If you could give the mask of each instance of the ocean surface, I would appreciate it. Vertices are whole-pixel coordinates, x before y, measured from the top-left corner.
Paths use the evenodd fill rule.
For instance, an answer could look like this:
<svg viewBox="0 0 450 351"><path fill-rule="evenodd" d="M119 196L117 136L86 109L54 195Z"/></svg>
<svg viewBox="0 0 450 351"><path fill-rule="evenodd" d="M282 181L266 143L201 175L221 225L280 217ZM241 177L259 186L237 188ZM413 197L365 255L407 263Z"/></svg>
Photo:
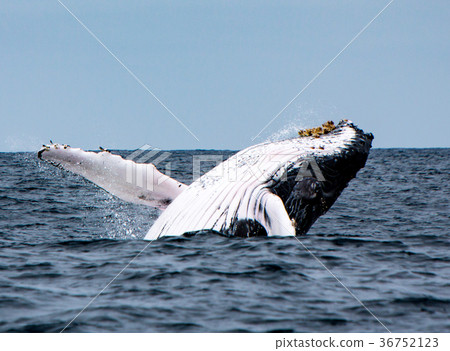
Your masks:
<svg viewBox="0 0 450 351"><path fill-rule="evenodd" d="M350 184L327 214L318 219L306 236L296 238L227 238L210 232L188 237L164 238L149 244L142 239L159 213L148 207L123 202L79 177L39 161L34 153L0 153L0 332L59 332L65 328L66 332L387 332L386 328L393 332L450 332L450 229L449 210L450 180L450 149L373 149L366 166ZM230 156L230 151L174 151L170 157L172 176L186 183L192 182L192 155L202 153Z"/></svg>

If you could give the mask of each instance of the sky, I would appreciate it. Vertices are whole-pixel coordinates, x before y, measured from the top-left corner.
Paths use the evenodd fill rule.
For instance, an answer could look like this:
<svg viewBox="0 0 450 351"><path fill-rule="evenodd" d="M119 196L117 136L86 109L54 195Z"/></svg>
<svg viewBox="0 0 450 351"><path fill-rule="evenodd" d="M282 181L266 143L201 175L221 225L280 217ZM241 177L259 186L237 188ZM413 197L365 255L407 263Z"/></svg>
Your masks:
<svg viewBox="0 0 450 351"><path fill-rule="evenodd" d="M95 149L101 146L111 149L135 149L145 144L164 149L240 149L265 140L294 135L299 128L316 126L328 120L350 119L366 131L375 134L373 147L450 147L448 133L450 125L450 1L395 0L349 45L350 41L388 4L390 0L216 1L117 1L33 0L1 0L0 8L0 151L33 151L50 140L85 149ZM280 114L281 110L302 90L301 94ZM69 11L85 25L80 24Z"/></svg>

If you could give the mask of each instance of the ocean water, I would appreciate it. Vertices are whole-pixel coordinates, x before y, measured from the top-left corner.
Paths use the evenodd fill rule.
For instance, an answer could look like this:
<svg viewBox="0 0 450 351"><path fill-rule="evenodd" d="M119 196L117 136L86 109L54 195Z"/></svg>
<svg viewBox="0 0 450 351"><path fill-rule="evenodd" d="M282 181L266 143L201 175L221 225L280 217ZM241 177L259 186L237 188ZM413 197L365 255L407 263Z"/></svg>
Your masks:
<svg viewBox="0 0 450 351"><path fill-rule="evenodd" d="M450 149L374 149L371 153L366 166L350 184L327 214L320 218L299 242L294 238L230 238L208 233L188 237L164 238L149 244L142 239L159 213L154 209L122 202L81 178L38 161L33 153L0 153L0 332L59 332L67 326L66 332L386 332L385 327L394 332L450 332L450 236L449 231ZM172 176L187 183L192 181L191 156L199 151L176 151L171 155ZM329 269L367 308L366 310L323 266ZM91 300L117 275L116 279L95 299ZM231 152L213 152L229 156ZM83 312L73 319L89 303Z"/></svg>

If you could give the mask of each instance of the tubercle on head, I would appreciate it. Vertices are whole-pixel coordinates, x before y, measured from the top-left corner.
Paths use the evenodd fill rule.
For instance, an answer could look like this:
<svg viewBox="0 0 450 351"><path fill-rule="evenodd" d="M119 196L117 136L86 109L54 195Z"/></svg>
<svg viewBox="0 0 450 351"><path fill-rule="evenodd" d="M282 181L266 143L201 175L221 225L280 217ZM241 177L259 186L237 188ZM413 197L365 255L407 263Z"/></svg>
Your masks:
<svg viewBox="0 0 450 351"><path fill-rule="evenodd" d="M99 150L102 152L112 153L111 152L111 151L107 149L102 147L103 146L99 146Z"/></svg>
<svg viewBox="0 0 450 351"><path fill-rule="evenodd" d="M333 121L327 121L327 122L318 127L301 130L298 133L300 137L306 137L311 136L317 138L318 138L322 135L328 134L330 132L337 128L336 127Z"/></svg>
<svg viewBox="0 0 450 351"><path fill-rule="evenodd" d="M51 144L46 145L42 145L42 148L38 151L38 155L37 155L39 159L42 159L42 154L47 151L49 151L52 149L58 150L62 148L65 149L69 149L70 147L70 145L64 144L54 144L50 139Z"/></svg>

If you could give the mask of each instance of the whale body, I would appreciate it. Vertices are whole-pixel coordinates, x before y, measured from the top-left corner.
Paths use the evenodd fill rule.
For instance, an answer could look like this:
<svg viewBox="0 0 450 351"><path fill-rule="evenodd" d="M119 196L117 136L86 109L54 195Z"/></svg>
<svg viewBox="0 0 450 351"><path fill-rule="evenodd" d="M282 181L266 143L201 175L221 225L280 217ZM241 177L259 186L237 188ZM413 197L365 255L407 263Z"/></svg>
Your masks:
<svg viewBox="0 0 450 351"><path fill-rule="evenodd" d="M151 164L136 163L105 151L96 153L57 144L46 145L38 153L39 158L84 177L114 195L125 200L159 208L162 212L145 236L146 240L154 240L164 236L176 236L204 231L214 231L224 235L235 236L291 236L305 234L318 217L327 212L350 181L365 164L370 151L373 135L365 133L350 121L343 120L325 134L298 137L275 142L265 142L247 148L235 154L187 186L161 173ZM138 181L130 182L130 170L147 175Z"/></svg>

